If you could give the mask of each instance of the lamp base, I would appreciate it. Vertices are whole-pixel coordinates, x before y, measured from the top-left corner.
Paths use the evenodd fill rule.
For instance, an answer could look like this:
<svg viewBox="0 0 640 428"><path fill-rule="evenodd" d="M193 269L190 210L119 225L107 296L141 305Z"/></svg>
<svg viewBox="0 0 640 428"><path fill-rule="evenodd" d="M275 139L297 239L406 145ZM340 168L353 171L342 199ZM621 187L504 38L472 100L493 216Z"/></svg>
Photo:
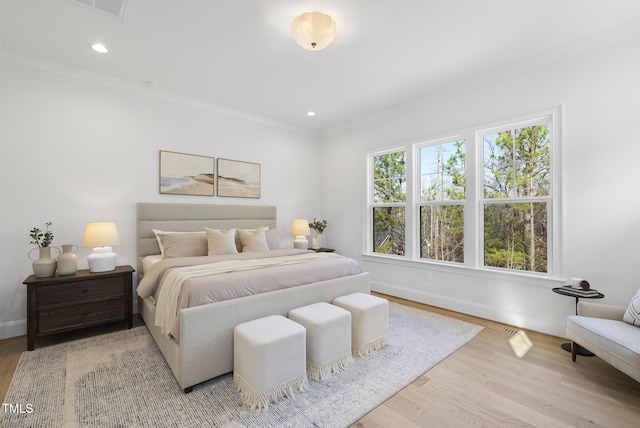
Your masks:
<svg viewBox="0 0 640 428"><path fill-rule="evenodd" d="M113 252L111 247L95 247L92 252L87 258L88 263L90 272L104 272L111 271L115 270L117 255Z"/></svg>
<svg viewBox="0 0 640 428"><path fill-rule="evenodd" d="M305 236L299 235L301 236L296 236L296 238L293 242L294 248L299 249L304 249L304 250L308 249L308 241Z"/></svg>

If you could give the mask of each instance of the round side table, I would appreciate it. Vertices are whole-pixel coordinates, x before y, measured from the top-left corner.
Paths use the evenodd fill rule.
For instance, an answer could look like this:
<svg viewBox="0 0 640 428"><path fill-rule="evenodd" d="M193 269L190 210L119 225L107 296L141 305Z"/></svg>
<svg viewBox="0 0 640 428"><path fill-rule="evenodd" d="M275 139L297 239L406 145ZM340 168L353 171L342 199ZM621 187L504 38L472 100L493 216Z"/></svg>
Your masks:
<svg viewBox="0 0 640 428"><path fill-rule="evenodd" d="M578 295L575 293L568 292L562 289L562 287L557 287L552 289L553 292L562 295L571 297L575 297L575 303L576 305L575 314L578 315L578 303L580 298L587 299L600 299L606 297L601 293L599 291L597 295L587 296ZM583 356L594 356L594 354L578 344L576 344L577 348L577 354ZM572 352L572 343L568 342L561 345L562 349L568 352Z"/></svg>

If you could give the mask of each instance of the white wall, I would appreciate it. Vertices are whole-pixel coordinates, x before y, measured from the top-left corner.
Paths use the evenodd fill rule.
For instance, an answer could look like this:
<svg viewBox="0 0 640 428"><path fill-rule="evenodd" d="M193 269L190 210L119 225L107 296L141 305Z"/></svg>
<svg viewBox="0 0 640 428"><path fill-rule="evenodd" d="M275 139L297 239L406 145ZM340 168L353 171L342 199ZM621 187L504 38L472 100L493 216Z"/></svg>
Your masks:
<svg viewBox="0 0 640 428"><path fill-rule="evenodd" d="M282 127L218 113L213 109L201 108L101 84L3 60L0 55L0 180L2 184L0 236L0 338L26 334L26 287L21 282L33 272L27 254L31 250L29 232L35 226L43 228L46 221L53 221L54 246L80 243L86 222L102 219L116 221L122 244L114 249L118 255L118 264L135 265L135 202L167 202L277 205L281 240L291 242L289 230L292 218L317 216L318 165L312 161L319 157L319 138ZM159 149L262 163L262 198L253 199L160 195L158 189ZM78 254L80 268L87 268L86 257L91 249L81 249Z"/></svg>
<svg viewBox="0 0 640 428"><path fill-rule="evenodd" d="M563 209L564 213L564 276L585 278L607 296L601 302L626 306L640 286L637 245L640 240L640 200L637 189L640 178L640 141L637 124L640 117L640 55L640 39L632 37L584 54L569 50L551 63L532 72L516 74L429 102L331 133L323 141L323 211L330 222L328 230L332 246L359 260L371 274L375 290L564 337L566 315L575 312L574 299L552 293L553 281L524 279L508 275L483 275L470 271L439 269L432 264L416 263L404 265L375 261L363 256L363 216L365 200L365 151L408 142L450 135L460 130L530 114L562 105L564 113Z"/></svg>

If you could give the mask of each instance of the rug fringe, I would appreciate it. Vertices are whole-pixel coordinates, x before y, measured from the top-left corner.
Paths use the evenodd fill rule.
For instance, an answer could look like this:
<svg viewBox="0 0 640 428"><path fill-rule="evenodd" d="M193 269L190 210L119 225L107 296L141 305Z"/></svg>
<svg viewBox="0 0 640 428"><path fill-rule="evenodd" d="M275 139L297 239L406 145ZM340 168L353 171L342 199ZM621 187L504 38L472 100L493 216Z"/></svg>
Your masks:
<svg viewBox="0 0 640 428"><path fill-rule="evenodd" d="M308 380L306 374L295 378L268 390L263 392L256 392L248 382L239 375L234 372L233 381L241 395L242 400L251 407L254 411L267 410L270 402L271 404L284 399L293 397L295 393L304 391L308 385Z"/></svg>
<svg viewBox="0 0 640 428"><path fill-rule="evenodd" d="M309 361L307 364L307 371L308 377L314 380L319 381L327 378L334 374L345 370L353 364L352 352L349 350L331 359L324 362L319 365L315 365Z"/></svg>
<svg viewBox="0 0 640 428"><path fill-rule="evenodd" d="M352 352L354 356L362 357L370 355L374 352L388 345L388 335L386 334L366 343L362 344L352 343Z"/></svg>

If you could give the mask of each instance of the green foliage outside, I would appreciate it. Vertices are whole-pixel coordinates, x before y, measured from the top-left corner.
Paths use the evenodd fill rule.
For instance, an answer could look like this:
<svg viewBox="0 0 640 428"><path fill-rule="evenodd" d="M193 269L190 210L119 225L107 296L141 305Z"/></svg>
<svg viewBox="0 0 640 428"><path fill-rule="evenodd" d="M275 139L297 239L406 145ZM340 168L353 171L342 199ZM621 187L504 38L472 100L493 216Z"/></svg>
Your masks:
<svg viewBox="0 0 640 428"><path fill-rule="evenodd" d="M374 157L374 203L390 204L391 206L378 206L373 208L374 228L374 252L387 254L404 255L405 251L405 215L404 208L391 205L395 203L404 203L406 199L406 161L405 152L401 151Z"/></svg>
<svg viewBox="0 0 640 428"><path fill-rule="evenodd" d="M535 272L547 272L547 226L548 197L550 193L550 159L549 124L544 124L502 132L484 136L484 197L488 200L484 210L484 249L485 265L490 266ZM523 198L528 198L528 202L518 202Z"/></svg>
<svg viewBox="0 0 640 428"><path fill-rule="evenodd" d="M464 201L466 197L466 179L465 166L466 156L464 139L443 144L423 147L420 152L421 166L421 200L423 204L420 208L420 257L433 260L457 262L464 263L464 206L455 201Z"/></svg>
<svg viewBox="0 0 640 428"><path fill-rule="evenodd" d="M483 142L484 252L484 266L535 272L546 272L548 253L547 233L550 190L550 150L549 123L484 135ZM420 155L420 258L464 263L464 204L466 200L466 141L460 140L438 145L421 147ZM374 157L374 251L378 253L403 255L405 251L405 208L396 204L406 202L406 161L404 151Z"/></svg>

